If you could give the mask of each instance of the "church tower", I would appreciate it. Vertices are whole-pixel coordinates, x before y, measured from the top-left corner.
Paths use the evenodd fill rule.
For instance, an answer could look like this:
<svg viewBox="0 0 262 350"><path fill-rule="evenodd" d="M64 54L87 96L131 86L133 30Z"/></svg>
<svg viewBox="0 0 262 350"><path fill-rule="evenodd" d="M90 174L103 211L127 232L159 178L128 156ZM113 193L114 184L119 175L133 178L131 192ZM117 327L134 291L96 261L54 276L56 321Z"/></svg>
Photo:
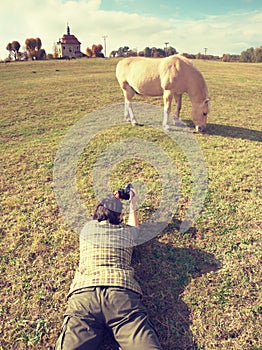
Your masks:
<svg viewBox="0 0 262 350"><path fill-rule="evenodd" d="M69 25L67 25L67 34L64 34L62 38L57 43L57 47L58 57L61 58L66 58L70 59L74 58L83 57L84 55L81 51L81 42L73 35L71 35Z"/></svg>

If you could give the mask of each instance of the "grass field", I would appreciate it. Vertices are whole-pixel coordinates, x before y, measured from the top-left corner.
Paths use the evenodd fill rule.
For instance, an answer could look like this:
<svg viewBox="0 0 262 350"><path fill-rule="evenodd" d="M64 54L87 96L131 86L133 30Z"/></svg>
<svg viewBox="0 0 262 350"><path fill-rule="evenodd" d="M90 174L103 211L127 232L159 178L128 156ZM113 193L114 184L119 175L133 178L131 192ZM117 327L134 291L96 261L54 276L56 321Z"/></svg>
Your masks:
<svg viewBox="0 0 262 350"><path fill-rule="evenodd" d="M208 120L208 133L203 135L195 135L202 150L208 173L208 190L203 210L187 233L181 235L176 226L183 218L190 199L191 189L191 174L186 160L178 149L165 148L177 165L181 183L181 197L171 224L165 230L162 235L136 248L134 258L136 273L145 295L144 300L165 350L186 349L204 350L219 349L252 350L262 349L261 242L262 218L261 212L262 120L261 100L262 96L262 65L233 63L194 61L207 81L212 102L212 110ZM82 59L69 61L24 62L0 65L1 111L1 207L2 214L0 257L1 264L0 349L52 349L61 328L62 318L66 303L66 296L78 262L78 236L69 226L60 212L53 191L53 169L56 153L63 138L71 127L81 118L99 107L105 107L124 102L114 74L117 60ZM146 126L139 128L122 125L110 132L99 134L81 156L78 166L78 181L79 191L88 209L96 204L89 173L95 159L107 144L128 136L146 137L164 147L164 142ZM148 164L130 160L121 164L113 171L127 181L134 177L148 183L151 194L161 185L157 175ZM141 205L140 216L141 221L150 214L150 208L157 207L158 199L149 194L149 201ZM185 97L181 118L191 127L189 98ZM162 106L161 98L143 100L138 96L135 100ZM112 187L124 184L112 180ZM111 345L105 345L103 349L114 349ZM126 171L132 168L131 174Z"/></svg>

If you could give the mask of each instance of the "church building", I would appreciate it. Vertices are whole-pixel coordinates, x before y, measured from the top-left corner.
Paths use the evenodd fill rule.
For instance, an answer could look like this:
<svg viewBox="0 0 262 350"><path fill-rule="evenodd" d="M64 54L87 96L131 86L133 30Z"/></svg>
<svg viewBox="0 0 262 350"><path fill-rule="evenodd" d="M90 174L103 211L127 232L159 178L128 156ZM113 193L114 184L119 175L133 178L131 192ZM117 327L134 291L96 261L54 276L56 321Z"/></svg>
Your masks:
<svg viewBox="0 0 262 350"><path fill-rule="evenodd" d="M57 49L58 57L61 58L69 58L69 59L82 57L85 55L80 51L81 44L77 38L74 35L70 34L70 28L71 27L67 26L67 34L64 34L62 38L57 43Z"/></svg>

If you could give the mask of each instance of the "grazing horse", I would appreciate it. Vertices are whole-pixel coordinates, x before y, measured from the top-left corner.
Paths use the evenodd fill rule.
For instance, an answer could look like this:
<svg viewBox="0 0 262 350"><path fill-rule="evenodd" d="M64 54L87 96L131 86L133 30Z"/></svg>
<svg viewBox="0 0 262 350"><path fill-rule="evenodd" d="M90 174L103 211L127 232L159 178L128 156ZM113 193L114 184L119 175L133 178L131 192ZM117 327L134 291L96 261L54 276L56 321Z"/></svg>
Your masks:
<svg viewBox="0 0 262 350"><path fill-rule="evenodd" d="M174 96L177 104L176 113L174 117L175 122L179 121L182 102L182 94L187 93L190 98L192 106L192 111L191 116L196 128L197 132L204 132L206 128L207 115L209 111L209 101L207 85L200 71L187 59L180 55L173 55L165 58L155 58L133 57L126 58L118 62L116 69L116 76L125 98L125 118L134 125L137 125L138 123L133 113L131 100L135 94L146 96L163 96L164 106L164 111L163 126L168 129L168 121L171 110L171 104Z"/></svg>

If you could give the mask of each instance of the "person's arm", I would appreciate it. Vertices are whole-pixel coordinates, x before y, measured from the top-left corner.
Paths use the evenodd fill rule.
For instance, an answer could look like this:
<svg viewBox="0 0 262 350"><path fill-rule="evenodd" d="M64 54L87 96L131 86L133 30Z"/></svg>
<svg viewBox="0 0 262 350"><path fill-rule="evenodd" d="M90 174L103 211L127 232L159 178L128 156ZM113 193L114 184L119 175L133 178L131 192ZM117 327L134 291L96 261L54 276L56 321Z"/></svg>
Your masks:
<svg viewBox="0 0 262 350"><path fill-rule="evenodd" d="M130 207L129 212L128 225L130 226L137 227L139 226L138 215L137 204L138 200L138 196L133 188L130 191Z"/></svg>

